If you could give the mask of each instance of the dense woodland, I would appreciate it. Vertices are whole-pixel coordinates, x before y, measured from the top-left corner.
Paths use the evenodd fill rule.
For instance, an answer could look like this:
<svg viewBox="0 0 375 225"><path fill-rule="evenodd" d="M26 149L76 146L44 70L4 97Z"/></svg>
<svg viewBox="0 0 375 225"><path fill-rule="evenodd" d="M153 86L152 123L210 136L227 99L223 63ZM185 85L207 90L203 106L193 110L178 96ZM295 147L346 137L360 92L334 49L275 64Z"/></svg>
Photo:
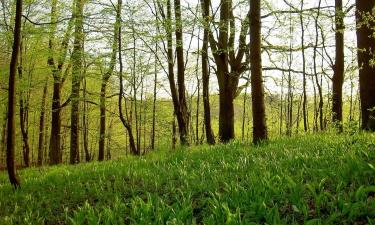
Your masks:
<svg viewBox="0 0 375 225"><path fill-rule="evenodd" d="M374 0L313 0L261 0L108 0L1 0L0 31L1 48L0 65L0 167L8 170L10 181L15 188L21 184L15 170L25 167L108 160L130 155L141 156L158 149L173 149L179 146L226 143L236 141L249 145L253 143L257 145L276 137L325 132L355 132L359 130L375 131L375 102L374 31L375 27Z"/></svg>

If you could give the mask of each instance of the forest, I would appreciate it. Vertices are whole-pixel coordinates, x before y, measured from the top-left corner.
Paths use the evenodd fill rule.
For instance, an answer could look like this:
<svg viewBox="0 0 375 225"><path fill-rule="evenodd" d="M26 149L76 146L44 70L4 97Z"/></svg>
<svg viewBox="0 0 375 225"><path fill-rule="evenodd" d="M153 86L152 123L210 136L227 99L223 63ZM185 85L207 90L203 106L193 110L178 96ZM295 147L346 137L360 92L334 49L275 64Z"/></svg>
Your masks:
<svg viewBox="0 0 375 225"><path fill-rule="evenodd" d="M55 0L0 0L0 179L0 224L375 224L375 0Z"/></svg>

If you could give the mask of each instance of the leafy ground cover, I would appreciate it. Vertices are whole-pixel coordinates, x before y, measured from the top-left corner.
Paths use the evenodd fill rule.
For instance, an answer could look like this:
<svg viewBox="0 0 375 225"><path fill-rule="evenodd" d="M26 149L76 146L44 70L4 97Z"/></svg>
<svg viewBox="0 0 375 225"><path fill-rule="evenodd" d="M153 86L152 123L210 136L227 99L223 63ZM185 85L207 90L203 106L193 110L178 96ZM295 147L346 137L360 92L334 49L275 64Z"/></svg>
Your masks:
<svg viewBox="0 0 375 225"><path fill-rule="evenodd" d="M83 164L75 166L59 166L28 169L20 171L23 182L22 189L15 191L11 189L5 173L0 173L0 224L375 224L375 134L340 135L328 134L320 134L274 140L259 147L242 145L238 143L232 143L227 145L192 147L173 152L161 150L140 158L127 158L116 161Z"/></svg>

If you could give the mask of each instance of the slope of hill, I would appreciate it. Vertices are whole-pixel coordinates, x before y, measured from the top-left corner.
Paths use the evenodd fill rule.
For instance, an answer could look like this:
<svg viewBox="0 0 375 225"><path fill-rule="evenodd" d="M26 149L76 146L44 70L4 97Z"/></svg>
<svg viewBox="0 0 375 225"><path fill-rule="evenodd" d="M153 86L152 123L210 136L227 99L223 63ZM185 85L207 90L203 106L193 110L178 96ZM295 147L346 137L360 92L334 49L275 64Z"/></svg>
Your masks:
<svg viewBox="0 0 375 225"><path fill-rule="evenodd" d="M36 168L19 171L24 183L20 190L13 191L8 183L5 172L0 174L0 224L375 224L375 134L340 135L324 134L277 139L258 147L246 146L236 143L226 145L193 147L182 149L172 153L168 150L156 152L140 158L127 158L116 161L83 164L75 166L63 166Z"/></svg>

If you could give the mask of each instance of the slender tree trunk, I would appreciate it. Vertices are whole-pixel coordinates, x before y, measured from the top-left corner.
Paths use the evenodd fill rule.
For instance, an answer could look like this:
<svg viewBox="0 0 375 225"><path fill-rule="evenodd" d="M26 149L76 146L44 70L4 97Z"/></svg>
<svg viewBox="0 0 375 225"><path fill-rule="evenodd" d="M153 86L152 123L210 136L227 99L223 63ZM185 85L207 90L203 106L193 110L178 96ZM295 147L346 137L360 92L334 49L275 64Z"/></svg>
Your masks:
<svg viewBox="0 0 375 225"><path fill-rule="evenodd" d="M208 144L213 145L215 144L215 138L212 130L211 121L211 113L209 95L209 80L210 76L209 67L208 55L209 33L209 1L205 0L201 0L202 11L202 15L204 18L204 23L205 21L204 28L203 42L202 51L202 83L203 95L204 115L204 119L206 138Z"/></svg>
<svg viewBox="0 0 375 225"><path fill-rule="evenodd" d="M267 133L266 118L264 96L264 91L262 74L261 43L261 19L260 14L261 8L261 4L259 0L250 0L250 53L251 75L252 98L253 118L253 142L256 144L268 139Z"/></svg>
<svg viewBox="0 0 375 225"><path fill-rule="evenodd" d="M30 165L30 147L29 142L27 122L28 120L28 100L26 96L25 95L25 91L21 89L20 93L19 102L19 110L20 126L22 138L23 145L22 146L23 159L25 167L29 167ZM21 37L19 55L18 72L20 81L24 80L23 79L23 47L22 34Z"/></svg>
<svg viewBox="0 0 375 225"><path fill-rule="evenodd" d="M319 78L317 70L317 64L316 60L317 56L317 52L319 37L319 28L318 23L320 15L321 0L319 0L317 15L315 19L315 42L313 54L313 59L315 80L319 97L318 107L317 112L319 120L319 128L321 131L324 130L323 119L324 115L323 114L323 99L322 86L320 82L319 83Z"/></svg>
<svg viewBox="0 0 375 225"><path fill-rule="evenodd" d="M22 7L23 0L16 0L16 9L15 22L13 36L13 42L12 55L10 65L9 79L8 88L8 108L7 119L8 117L7 126L7 169L10 182L12 186L16 189L20 186L20 182L18 177L16 173L15 162L15 140L16 136L15 127L16 101L16 76L18 60L19 50L20 52L21 27Z"/></svg>
<svg viewBox="0 0 375 225"><path fill-rule="evenodd" d="M155 138L156 120L156 109L157 91L157 84L158 78L157 73L158 75L157 66L157 59L155 56L154 74L154 79L153 96L153 100L152 119L152 123L151 142L151 149L154 150L155 148ZM157 55L158 51L158 45L156 42L155 47L155 52Z"/></svg>
<svg viewBox="0 0 375 225"><path fill-rule="evenodd" d="M75 20L74 45L72 55L72 81L71 104L71 124L70 147L70 163L73 164L77 163L79 159L78 157L79 151L79 113L80 91L80 84L82 77L83 53L83 41L84 37L83 30L83 14L84 0L75 0L75 6L74 10Z"/></svg>
<svg viewBox="0 0 375 225"><path fill-rule="evenodd" d="M178 93L179 105L180 109L178 117L179 117L178 122L179 126L180 142L183 145L189 145L188 135L189 119L188 113L187 104L185 93L186 90L185 85L185 69L183 43L182 21L181 16L181 7L180 0L174 0L175 16L176 28L175 32L176 40L176 45L177 67L177 77Z"/></svg>
<svg viewBox="0 0 375 225"><path fill-rule="evenodd" d="M117 38L118 34L118 28L120 21L119 22L117 17L115 22L114 25L113 40L112 47L111 59L108 70L107 70L105 74L103 74L102 79L100 97L100 105L99 103L100 111L100 116L99 147L98 161L102 161L104 160L105 150L106 128L106 96L107 84L110 78L113 74L116 62L116 58L118 47L118 42Z"/></svg>
<svg viewBox="0 0 375 225"><path fill-rule="evenodd" d="M44 85L42 99L40 111L39 122L39 128L38 147L38 155L37 164L38 166L42 166L43 164L43 152L45 144L45 138L44 140L45 133L44 135L45 129L45 113L46 101L48 86L48 78L47 78Z"/></svg>
<svg viewBox="0 0 375 225"><path fill-rule="evenodd" d="M301 3L300 21L301 27L301 47L302 55L303 83L303 107L302 111L303 113L304 131L306 132L308 131L308 127L307 108L307 99L306 86L307 82L306 77L306 65L305 48L304 41L305 33L305 29L303 19L303 15L302 13L304 5L304 1L302 0Z"/></svg>
<svg viewBox="0 0 375 225"><path fill-rule="evenodd" d="M122 29L121 22L118 25L118 33L117 37L118 45L118 53L120 68L119 76L120 80L120 91L118 101L119 113L120 119L122 123L127 130L129 141L130 150L131 154L136 155L140 155L140 151L137 149L133 133L131 124L125 118L123 114L122 105L122 99L124 94L123 85L123 72L122 51ZM122 4L122 0L118 0L118 8L116 14L117 21L121 21L121 14Z"/></svg>
<svg viewBox="0 0 375 225"><path fill-rule="evenodd" d="M332 80L332 119L333 123L337 125L341 132L343 128L342 123L343 123L342 106L343 102L342 89L344 81L344 30L345 32L344 18L343 5L342 0L335 0L335 23L336 29L335 31L336 53L334 69L334 74Z"/></svg>
<svg viewBox="0 0 375 225"><path fill-rule="evenodd" d="M87 162L91 161L91 157L89 149L89 136L88 138L89 123L87 115L87 109L88 105L86 97L86 92L87 92L86 88L87 88L86 80L85 75L86 77L86 68L84 74L82 81L83 85L83 105L82 124L83 142L83 147L85 155L85 161Z"/></svg>
<svg viewBox="0 0 375 225"><path fill-rule="evenodd" d="M374 76L375 72L375 68L372 61L374 58L375 43L373 33L373 28L375 27L375 23L373 19L373 9L375 5L375 0L356 0L357 12L356 11L357 27L357 36L358 58L358 63L360 68L359 73L360 98L361 102L362 129L366 130L375 131L375 81Z"/></svg>

